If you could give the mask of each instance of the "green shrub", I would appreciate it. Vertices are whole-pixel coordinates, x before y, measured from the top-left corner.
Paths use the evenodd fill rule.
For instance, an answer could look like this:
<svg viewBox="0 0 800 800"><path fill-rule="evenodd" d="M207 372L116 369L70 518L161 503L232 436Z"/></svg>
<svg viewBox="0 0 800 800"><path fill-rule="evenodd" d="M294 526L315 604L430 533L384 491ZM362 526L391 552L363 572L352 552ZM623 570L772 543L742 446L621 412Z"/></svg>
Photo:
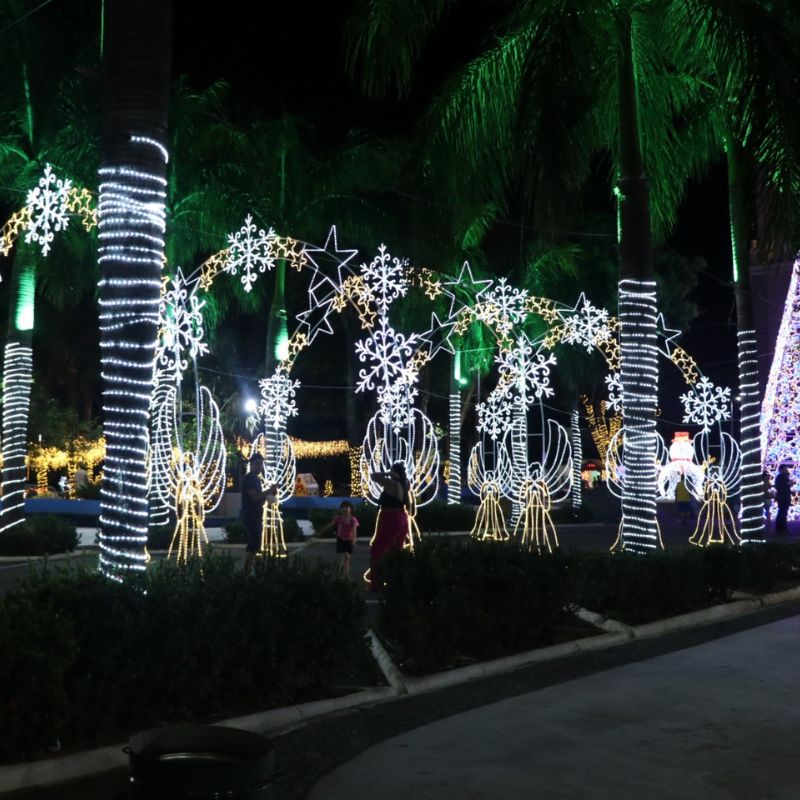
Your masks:
<svg viewBox="0 0 800 800"><path fill-rule="evenodd" d="M473 527L477 511L477 506L462 504L456 504L450 505L444 501L434 499L432 502L418 509L416 521L423 533L450 532L469 532Z"/></svg>
<svg viewBox="0 0 800 800"><path fill-rule="evenodd" d="M55 515L31 515L26 518L25 522L0 535L0 556L37 556L71 552L77 547L78 537L76 526L68 521Z"/></svg>
<svg viewBox="0 0 800 800"><path fill-rule="evenodd" d="M163 561L153 566L139 587L115 584L94 573L75 570L50 570L32 576L0 601L0 759L33 757L59 737L62 743L89 746L120 738L137 729L189 719L210 720L336 694L336 678L346 673L354 661L369 658L363 625L363 601L354 585L336 578L328 567L266 559L258 561L252 575L245 580L228 556L209 556L183 570Z"/></svg>
<svg viewBox="0 0 800 800"><path fill-rule="evenodd" d="M77 498L80 499L100 500L102 487L101 482L96 483L87 483L76 487L75 492Z"/></svg>
<svg viewBox="0 0 800 800"><path fill-rule="evenodd" d="M594 515L590 506L585 503L582 504L580 508L574 511L569 503L567 505L551 510L551 518L555 524L582 523L586 523L594 520Z"/></svg>
<svg viewBox="0 0 800 800"><path fill-rule="evenodd" d="M571 614L571 578L566 559L562 555L539 556L526 552L512 543L476 542L472 540L428 539L419 544L413 555L405 551L388 557L385 566L386 586L380 621L380 631L395 648L400 667L414 673L434 671L458 665L461 659L488 659L551 643L557 626Z"/></svg>
<svg viewBox="0 0 800 800"><path fill-rule="evenodd" d="M169 550L175 530L174 522L159 526L149 529L148 534L148 547L150 551Z"/></svg>

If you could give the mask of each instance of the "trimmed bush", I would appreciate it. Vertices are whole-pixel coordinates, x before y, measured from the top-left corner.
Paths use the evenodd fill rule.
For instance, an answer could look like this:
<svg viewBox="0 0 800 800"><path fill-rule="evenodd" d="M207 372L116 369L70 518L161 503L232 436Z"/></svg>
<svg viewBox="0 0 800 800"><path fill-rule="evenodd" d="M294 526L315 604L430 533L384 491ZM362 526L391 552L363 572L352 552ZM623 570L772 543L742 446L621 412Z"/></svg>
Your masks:
<svg viewBox="0 0 800 800"><path fill-rule="evenodd" d="M436 671L458 665L463 660L488 659L552 643L557 627L571 615L571 579L567 560L561 556L542 557L531 554L510 543L478 542L471 540L428 539L422 541L413 554L401 552L388 557L385 567L386 583L380 621L380 631L394 649L401 668L413 673Z"/></svg>
<svg viewBox="0 0 800 800"><path fill-rule="evenodd" d="M78 543L78 535L75 525L60 517L53 515L31 515L20 525L0 535L0 556L40 556L74 551Z"/></svg>
<svg viewBox="0 0 800 800"><path fill-rule="evenodd" d="M120 586L88 571L66 570L38 573L0 600L0 759L19 759L37 755L55 741L92 746L119 739L138 729L185 720L209 720L338 694L337 679L348 673L354 663L369 659L363 624L363 599L349 582L336 579L329 567L262 559L246 580L227 556L209 556L183 570L163 561L151 568L140 587Z"/></svg>

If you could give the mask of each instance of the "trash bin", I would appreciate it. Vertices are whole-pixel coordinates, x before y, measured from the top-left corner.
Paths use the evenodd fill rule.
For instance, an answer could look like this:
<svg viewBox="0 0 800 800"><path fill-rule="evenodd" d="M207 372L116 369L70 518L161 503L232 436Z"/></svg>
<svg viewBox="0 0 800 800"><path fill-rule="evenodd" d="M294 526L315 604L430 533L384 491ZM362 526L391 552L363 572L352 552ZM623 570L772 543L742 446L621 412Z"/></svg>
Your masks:
<svg viewBox="0 0 800 800"><path fill-rule="evenodd" d="M237 729L218 726L199 726L187 725L147 731L133 736L129 744L129 800L253 800L265 800L270 797L270 785L274 769L274 752L270 741L261 735Z"/></svg>

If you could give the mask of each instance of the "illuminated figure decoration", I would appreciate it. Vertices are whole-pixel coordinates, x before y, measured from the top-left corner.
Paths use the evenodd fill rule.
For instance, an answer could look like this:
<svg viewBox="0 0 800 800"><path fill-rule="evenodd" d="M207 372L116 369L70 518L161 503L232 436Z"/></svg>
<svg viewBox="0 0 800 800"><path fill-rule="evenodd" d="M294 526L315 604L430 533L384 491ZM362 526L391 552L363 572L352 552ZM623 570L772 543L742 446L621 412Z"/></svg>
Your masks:
<svg viewBox="0 0 800 800"><path fill-rule="evenodd" d="M741 454L739 447L730 435L723 432L721 436L719 463L707 466L705 473L704 494L704 502L700 509L694 533L690 538L689 543L703 547L713 544L729 543L735 545L742 541L737 533L734 516L727 502L729 496L737 491L740 480ZM710 458L707 434L699 434L699 450L703 463L710 464Z"/></svg>
<svg viewBox="0 0 800 800"><path fill-rule="evenodd" d="M28 192L26 203L29 214L25 237L26 243L35 243L41 245L42 256L47 256L55 233L67 229L69 221L69 211L68 202L73 183L68 179L58 179L52 171L51 165L47 164L43 175L38 182L38 186Z"/></svg>
<svg viewBox="0 0 800 800"><path fill-rule="evenodd" d="M698 499L703 499L705 475L703 466L696 461L694 442L689 437L688 432L676 432L669 448L669 461L659 468L658 489L659 496L671 500L675 500L675 490L681 479L685 480L687 490Z"/></svg>
<svg viewBox="0 0 800 800"><path fill-rule="evenodd" d="M800 257L794 263L789 287L778 334L761 412L760 446L763 465L773 484L781 463L789 465L790 483L794 488L788 514L788 519L797 519L800 515L800 420L800 285L798 281L800 273ZM748 520L743 517L742 523L743 536L748 525ZM743 450L752 443L749 438L741 443ZM756 353L754 341L752 351L754 358ZM751 435L756 436L758 431L753 431Z"/></svg>
<svg viewBox="0 0 800 800"><path fill-rule="evenodd" d="M572 452L568 434L564 427L551 419L546 419L544 427L541 460L526 464L524 470L520 470L516 459L512 460L511 479L507 496L517 498L521 511L514 528L514 537L525 548L539 553L552 551L558 544L555 527L550 516L551 503L565 499L571 491L573 473L572 468ZM527 451L527 426L516 419L504 437L504 450L512 452L516 449Z"/></svg>
<svg viewBox="0 0 800 800"><path fill-rule="evenodd" d="M488 470L486 466L487 461L484 443L480 441L475 444L470 454L467 473L469 489L479 498L480 502L473 527L469 535L478 540L507 541L509 536L500 502L504 493L502 487L510 484L510 461L502 444L496 445L495 452L496 467Z"/></svg>
<svg viewBox="0 0 800 800"><path fill-rule="evenodd" d="M294 488L296 476L296 460L291 440L287 434L281 431L271 434L258 434L252 445L251 452L260 452L264 458L264 465L261 480L266 497L262 512L262 536L260 554L272 558L286 558L287 552L284 534L283 519L280 504L291 496Z"/></svg>
<svg viewBox="0 0 800 800"><path fill-rule="evenodd" d="M167 451L159 454L161 462L167 464L167 486L175 504L176 524L167 557L174 555L179 564L185 564L192 556L203 556L203 549L208 543L204 522L207 514L216 508L221 499L225 482L225 445L217 406L207 388L201 386L196 404L197 415L188 447L185 442L188 433L184 430L177 388L173 387L166 395L158 413L160 430L170 430L170 436L160 438L157 443L158 447Z"/></svg>

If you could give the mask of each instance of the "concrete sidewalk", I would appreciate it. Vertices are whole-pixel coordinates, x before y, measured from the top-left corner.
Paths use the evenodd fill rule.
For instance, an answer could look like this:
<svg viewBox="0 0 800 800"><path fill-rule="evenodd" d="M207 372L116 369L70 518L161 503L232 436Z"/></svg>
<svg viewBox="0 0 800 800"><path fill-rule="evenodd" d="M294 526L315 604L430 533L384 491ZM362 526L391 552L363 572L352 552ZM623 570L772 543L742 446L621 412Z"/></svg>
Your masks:
<svg viewBox="0 0 800 800"><path fill-rule="evenodd" d="M794 800L800 796L800 616L794 616L716 640L561 683L450 716L374 745L318 782L309 796L313 800L408 800L511 798L570 798L746 800Z"/></svg>

